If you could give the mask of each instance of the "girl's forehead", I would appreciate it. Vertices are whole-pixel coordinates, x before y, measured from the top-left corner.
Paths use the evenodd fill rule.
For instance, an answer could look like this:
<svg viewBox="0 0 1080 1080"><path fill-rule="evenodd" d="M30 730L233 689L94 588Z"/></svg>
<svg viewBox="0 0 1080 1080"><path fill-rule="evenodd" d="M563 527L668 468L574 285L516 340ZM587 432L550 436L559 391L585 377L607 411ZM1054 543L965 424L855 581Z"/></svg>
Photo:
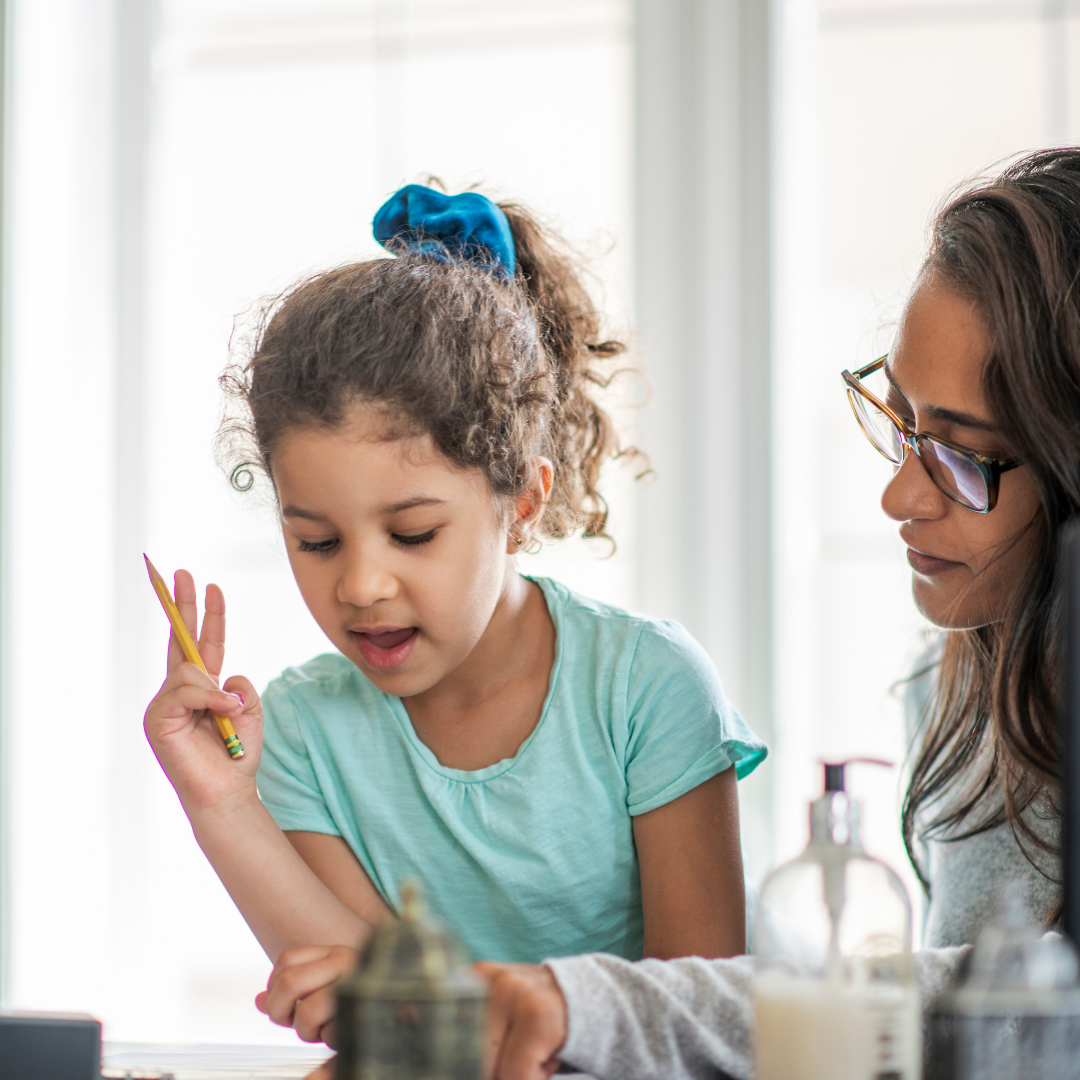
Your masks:
<svg viewBox="0 0 1080 1080"><path fill-rule="evenodd" d="M441 453L428 433L408 432L379 421L367 423L366 418L352 415L346 423L333 427L294 427L283 434L272 456L272 470L283 504L306 498L329 502L358 499L394 506L406 497L422 496L444 500L467 497L488 487L480 469L462 469Z"/></svg>

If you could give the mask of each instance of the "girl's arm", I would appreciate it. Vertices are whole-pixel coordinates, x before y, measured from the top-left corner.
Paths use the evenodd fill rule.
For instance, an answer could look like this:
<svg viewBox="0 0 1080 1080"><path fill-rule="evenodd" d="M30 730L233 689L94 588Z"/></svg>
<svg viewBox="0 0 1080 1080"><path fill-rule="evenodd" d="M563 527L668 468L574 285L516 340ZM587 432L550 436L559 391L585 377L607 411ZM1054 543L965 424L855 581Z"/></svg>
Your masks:
<svg viewBox="0 0 1080 1080"><path fill-rule="evenodd" d="M376 889L353 851L342 837L306 831L287 831L285 835L306 864L327 887L351 910L372 927L394 919L394 914Z"/></svg>
<svg viewBox="0 0 1080 1080"><path fill-rule="evenodd" d="M219 689L216 682L223 661L225 633L224 597L216 586L207 587L206 610L197 646L209 674L186 662L175 639L170 638L167 678L146 711L144 728L154 752L173 785L192 826L197 841L269 957L274 961L284 948L299 945L347 945L356 947L371 929L366 920L348 906L317 876L282 832L259 799L255 779L262 748L262 709L258 694L247 678L232 677ZM177 606L193 635L197 626L196 593L190 573L178 571L175 581ZM246 750L243 758L230 759L210 711L230 717Z"/></svg>
<svg viewBox="0 0 1080 1080"><path fill-rule="evenodd" d="M254 798L241 798L232 803L204 809L186 809L198 843L269 958L275 962L283 950L299 945L348 945L356 949L370 931L370 925L344 902L313 872L254 793ZM241 740L247 749L248 740L241 732Z"/></svg>
<svg viewBox="0 0 1080 1080"><path fill-rule="evenodd" d="M687 956L728 957L745 952L745 890L742 867L735 768L730 767L673 801L632 819L640 867L644 921L644 956L662 959Z"/></svg>

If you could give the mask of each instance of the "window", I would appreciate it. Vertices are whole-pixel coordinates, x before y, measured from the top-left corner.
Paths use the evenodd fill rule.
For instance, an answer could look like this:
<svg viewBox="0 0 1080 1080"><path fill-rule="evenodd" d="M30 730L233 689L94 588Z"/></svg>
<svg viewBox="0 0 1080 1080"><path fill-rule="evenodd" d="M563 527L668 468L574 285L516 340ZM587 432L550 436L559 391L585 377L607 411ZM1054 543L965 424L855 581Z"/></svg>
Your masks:
<svg viewBox="0 0 1080 1080"><path fill-rule="evenodd" d="M113 1039L261 1042L296 1037L270 1025L251 1003L270 966L191 838L189 827L140 730L139 717L162 678L167 627L144 575L142 550L165 572L183 565L225 587L230 614L228 667L262 685L282 668L328 649L292 582L266 498L232 492L214 462L212 443L221 405L214 381L225 365L233 320L307 273L378 252L369 227L375 209L400 184L435 173L453 190L478 181L531 204L595 260L601 295L619 330L628 324L630 153L630 12L623 0L391 0L340 3L180 0L128 4L117 27L104 4L43 5L16 1L12 19L13 98L6 488L5 776L6 883L5 1002L13 1006L94 1011ZM624 546L605 562L574 542L524 563L614 602L631 603L632 506L615 496Z"/></svg>

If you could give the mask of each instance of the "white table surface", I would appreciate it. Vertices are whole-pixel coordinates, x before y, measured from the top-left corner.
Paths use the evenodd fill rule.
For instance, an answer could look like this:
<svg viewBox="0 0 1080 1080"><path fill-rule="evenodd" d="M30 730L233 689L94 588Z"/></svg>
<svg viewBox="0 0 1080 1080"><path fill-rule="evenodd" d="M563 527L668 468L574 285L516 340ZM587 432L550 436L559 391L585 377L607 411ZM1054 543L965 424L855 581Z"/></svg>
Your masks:
<svg viewBox="0 0 1080 1080"><path fill-rule="evenodd" d="M165 1045L104 1042L102 1068L170 1072L179 1080L300 1080L333 1053L325 1046L269 1046L212 1044L199 1045L187 1044ZM569 1080L594 1080L584 1074L562 1074Z"/></svg>
<svg viewBox="0 0 1080 1080"><path fill-rule="evenodd" d="M106 1042L103 1047L103 1068L170 1072L179 1080L297 1080L301 1080L333 1052L324 1046L269 1046L213 1044L197 1045L167 1045Z"/></svg>

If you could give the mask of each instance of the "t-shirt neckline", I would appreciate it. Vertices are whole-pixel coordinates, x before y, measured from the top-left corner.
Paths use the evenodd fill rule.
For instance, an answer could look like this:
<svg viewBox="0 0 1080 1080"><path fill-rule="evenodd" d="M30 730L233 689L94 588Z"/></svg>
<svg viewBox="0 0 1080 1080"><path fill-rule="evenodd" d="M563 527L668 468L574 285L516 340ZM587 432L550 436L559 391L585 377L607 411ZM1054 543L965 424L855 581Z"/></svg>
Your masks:
<svg viewBox="0 0 1080 1080"><path fill-rule="evenodd" d="M533 730L519 747L515 755L478 770L459 770L442 765L432 751L417 735L401 698L386 695L394 716L410 745L427 767L445 778L463 783L482 783L505 773L521 759L544 725L549 713L557 685L562 664L565 633L562 624L563 608L566 598L558 583L549 578L520 574L524 578L539 585L555 630L555 655L547 692L540 717Z"/></svg>

